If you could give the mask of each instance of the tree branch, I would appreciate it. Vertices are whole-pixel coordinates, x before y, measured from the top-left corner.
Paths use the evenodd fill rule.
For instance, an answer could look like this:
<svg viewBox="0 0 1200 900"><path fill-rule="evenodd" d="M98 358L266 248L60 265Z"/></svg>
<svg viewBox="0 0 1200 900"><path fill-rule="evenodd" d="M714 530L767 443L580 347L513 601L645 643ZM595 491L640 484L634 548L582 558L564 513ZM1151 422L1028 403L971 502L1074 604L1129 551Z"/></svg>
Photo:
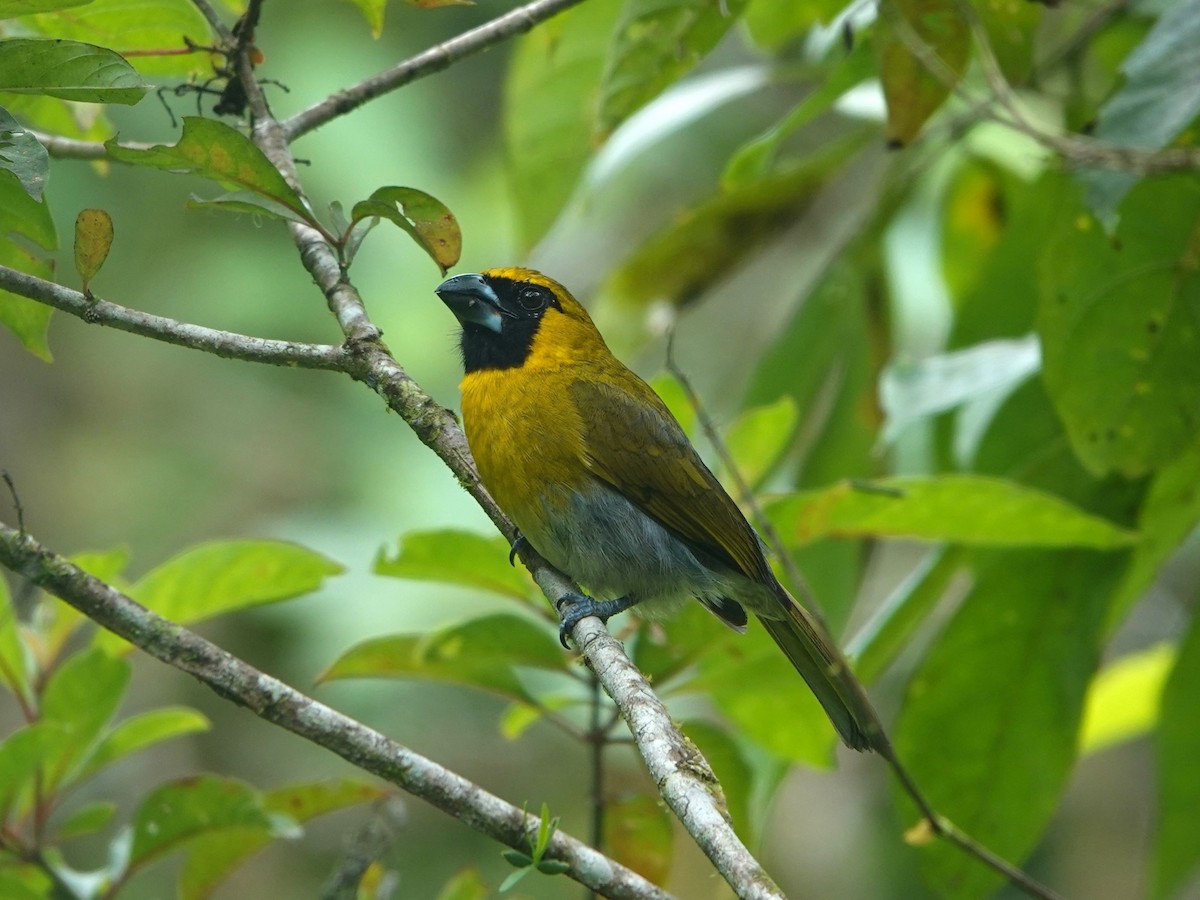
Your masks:
<svg viewBox="0 0 1200 900"><path fill-rule="evenodd" d="M577 4L583 0L534 0L473 29L426 50L349 88L344 89L283 121L281 130L289 141L309 132L381 95L397 89L417 79L444 69L457 60L481 51L512 36L529 31L537 24Z"/></svg>
<svg viewBox="0 0 1200 900"><path fill-rule="evenodd" d="M146 313L83 294L68 288L4 266L0 266L0 288L53 307L88 322L225 357L270 364L314 369L345 370L349 354L340 346L266 339L208 328Z"/></svg>
<svg viewBox="0 0 1200 900"><path fill-rule="evenodd" d="M358 767L392 783L458 819L478 831L514 849L528 851L528 834L537 828L538 820L457 774L260 671L189 630L167 620L52 552L31 536L0 522L0 562L159 660L190 675L222 696L250 710L257 716L329 750ZM546 855L569 864L568 876L607 896L666 900L671 896L648 881L560 830L555 833Z"/></svg>

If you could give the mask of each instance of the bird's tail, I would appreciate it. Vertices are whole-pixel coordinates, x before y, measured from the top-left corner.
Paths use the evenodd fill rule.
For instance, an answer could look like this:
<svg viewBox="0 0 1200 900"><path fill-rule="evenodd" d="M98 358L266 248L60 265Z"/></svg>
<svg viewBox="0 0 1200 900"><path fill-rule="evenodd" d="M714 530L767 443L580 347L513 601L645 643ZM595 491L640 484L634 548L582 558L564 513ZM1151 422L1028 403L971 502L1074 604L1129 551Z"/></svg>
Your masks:
<svg viewBox="0 0 1200 900"><path fill-rule="evenodd" d="M781 601L785 601L784 615L779 618L758 617L766 630L806 682L825 710L844 743L855 750L874 751L889 759L894 758L891 745L865 690L819 620L797 603L782 587L778 586Z"/></svg>

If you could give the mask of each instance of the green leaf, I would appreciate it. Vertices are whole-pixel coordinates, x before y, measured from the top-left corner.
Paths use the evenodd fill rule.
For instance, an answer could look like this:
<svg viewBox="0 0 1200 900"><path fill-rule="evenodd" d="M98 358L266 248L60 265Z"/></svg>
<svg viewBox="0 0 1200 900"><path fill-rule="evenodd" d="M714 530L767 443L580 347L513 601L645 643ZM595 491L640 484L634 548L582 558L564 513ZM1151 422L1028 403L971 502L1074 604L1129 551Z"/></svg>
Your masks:
<svg viewBox="0 0 1200 900"><path fill-rule="evenodd" d="M286 823L267 809L259 792L242 782L213 775L200 775L166 784L156 789L143 800L134 817L134 830L129 862L129 870L135 870L186 841L227 829L247 830L253 834L275 836L287 833Z"/></svg>
<svg viewBox="0 0 1200 900"><path fill-rule="evenodd" d="M56 844L90 835L109 824L118 809L116 803L109 801L100 801L84 806L72 814L59 826L53 829L53 839Z"/></svg>
<svg viewBox="0 0 1200 900"><path fill-rule="evenodd" d="M190 0L120 0L120 2L97 2L62 13L44 13L33 20L34 26L44 35L88 42L103 34L105 44L126 52L171 49L184 50L189 43L200 48L214 43L214 37L206 20ZM144 75L167 75L212 74L211 55L201 49L184 54L151 53L130 57L130 63Z"/></svg>
<svg viewBox="0 0 1200 900"><path fill-rule="evenodd" d="M776 124L740 148L730 159L722 175L722 186L728 190L745 186L768 175L784 141L826 111L849 90L872 76L875 72L876 56L868 35L860 35L851 51L834 64L831 70L811 92ZM771 5L777 8L803 9L803 4L781 3L771 0ZM752 3L750 9L764 5Z"/></svg>
<svg viewBox="0 0 1200 900"><path fill-rule="evenodd" d="M1195 764L1200 755L1200 731L1196 726L1196 698L1200 692L1200 617L1195 617L1179 649L1177 660L1162 693L1157 740L1158 776L1158 808L1157 837L1153 870L1154 898L1164 898L1174 895L1195 872L1200 860L1200 844L1196 840L1196 811L1200 806L1200 768Z"/></svg>
<svg viewBox="0 0 1200 900"><path fill-rule="evenodd" d="M0 18L14 17L80 6L92 2L92 0L0 0Z"/></svg>
<svg viewBox="0 0 1200 900"><path fill-rule="evenodd" d="M893 146L905 146L913 141L925 123L949 96L965 70L969 52L969 31L954 0L889 0L881 6L877 32L880 72L887 108L887 139ZM934 59L940 60L939 72L931 72L929 62Z"/></svg>
<svg viewBox="0 0 1200 900"><path fill-rule="evenodd" d="M372 37L378 39L381 35L383 27L387 0L346 0L360 9L371 30Z"/></svg>
<svg viewBox="0 0 1200 900"><path fill-rule="evenodd" d="M1094 753L1114 745L1143 736L1152 731L1157 723L1163 685L1176 659L1176 648L1166 643L1160 643L1147 649L1123 656L1106 665L1097 675L1089 686L1079 741L1081 754Z"/></svg>
<svg viewBox="0 0 1200 900"><path fill-rule="evenodd" d="M834 731L825 713L807 686L756 621L745 635L732 635L722 644L721 651L707 653L698 660L699 674L688 688L707 692L718 708L743 735L762 746L776 757L827 769L833 762ZM721 627L710 621L710 629Z"/></svg>
<svg viewBox="0 0 1200 900"><path fill-rule="evenodd" d="M448 208L434 197L422 191L409 187L387 186L375 190L368 200L357 202L351 212L351 225L369 217L386 218L406 232L438 265L443 275L458 262L461 252L462 237L457 221Z"/></svg>
<svg viewBox="0 0 1200 900"><path fill-rule="evenodd" d="M624 120L693 68L718 42L741 13L748 0L732 0L719 4L701 0L629 0L617 25L602 77L597 131L602 141Z"/></svg>
<svg viewBox="0 0 1200 900"><path fill-rule="evenodd" d="M0 41L0 91L40 94L78 102L135 104L141 100L148 88L136 71L118 54L106 48L80 42L52 39L11 38Z"/></svg>
<svg viewBox="0 0 1200 900"><path fill-rule="evenodd" d="M279 204L302 220L317 228L319 224L301 198L253 142L235 129L217 120L197 117L183 117L183 134L175 145L160 145L144 150L121 147L114 138L105 143L110 158L118 161L178 172L198 175L251 192Z"/></svg>
<svg viewBox="0 0 1200 900"><path fill-rule="evenodd" d="M30 687L26 647L20 633L20 626L9 593L7 581L0 576L0 682L17 696L27 701L32 699Z"/></svg>
<svg viewBox="0 0 1200 900"><path fill-rule="evenodd" d="M70 734L60 723L42 720L14 731L0 743L0 813L6 815L15 798L31 786L35 778L40 779L45 759L57 757L67 749Z"/></svg>
<svg viewBox="0 0 1200 900"><path fill-rule="evenodd" d="M562 12L518 40L510 62L504 90L504 124L509 170L516 207L518 246L529 247L544 234L569 198L591 152L599 86L613 30L624 6L622 0L592 0Z"/></svg>
<svg viewBox="0 0 1200 900"><path fill-rule="evenodd" d="M534 699L524 687L516 670L519 665L559 672L570 672L568 659L556 639L545 626L515 615L497 614L473 619L423 635L403 634L373 639L356 645L336 660L319 678L319 682L354 677L419 677L479 688L511 699L533 704Z"/></svg>
<svg viewBox="0 0 1200 900"><path fill-rule="evenodd" d="M664 884L670 871L673 854L673 817L656 794L631 794L606 800L605 806L603 847L615 860L636 872L655 884Z"/></svg>
<svg viewBox="0 0 1200 900"><path fill-rule="evenodd" d="M340 565L315 552L291 543L267 540L243 540L201 544L187 550L149 572L129 589L128 594L141 604L178 624L186 624L234 610L286 600L318 589L327 577L341 573L344 569ZM112 652L119 652L130 648L127 643L109 632L98 632L94 643Z"/></svg>
<svg viewBox="0 0 1200 900"><path fill-rule="evenodd" d="M1062 198L1059 228L1044 250L1041 268L1042 289L1038 325L1044 352L1043 370L1046 387L1080 461L1095 475L1116 472L1132 478L1166 464L1193 443L1200 427L1200 274L1195 267L1195 236L1200 225L1200 182L1190 175L1146 180L1127 196L1122 224L1111 241L1092 216L1075 212L1068 198Z"/></svg>
<svg viewBox="0 0 1200 900"><path fill-rule="evenodd" d="M490 892L485 882L474 868L467 868L454 876L446 883L438 894L436 900L487 900Z"/></svg>
<svg viewBox="0 0 1200 900"><path fill-rule="evenodd" d="M1049 821L1072 769L1086 687L1098 661L1104 611L1120 565L1120 557L1077 551L1011 551L983 556L974 589L929 651L909 685L901 718L894 732L897 753L935 809L1001 857L1020 865ZM922 869L938 895L959 898L983 897L999 885L1000 877L948 843L936 842L922 848ZM918 815L899 789L895 790L908 824Z"/></svg>
<svg viewBox="0 0 1200 900"><path fill-rule="evenodd" d="M45 362L52 362L52 357L48 344L48 330L53 307L0 289L0 324L12 332L26 349ZM53 268L43 259L31 254L15 242L7 239L0 239L0 264L46 279L53 278ZM21 195L28 197L9 173L0 172L0 221L4 218L3 208L6 192L6 179L11 178L12 184Z"/></svg>
<svg viewBox="0 0 1200 900"><path fill-rule="evenodd" d="M1200 5L1194 0L1183 0L1165 6L1161 15L1140 44L1120 65L1124 78L1120 87L1098 111L1094 135L1098 140L1119 146L1144 148L1155 150L1163 148L1194 120L1200 111L1200 83L1195 76L1200 67ZM1110 222L1121 200L1136 181L1136 176L1116 171L1092 170L1084 173L1088 205L1100 219Z"/></svg>
<svg viewBox="0 0 1200 900"><path fill-rule="evenodd" d="M106 259L112 244L114 233L112 218L106 210L89 208L80 211L77 217L75 227L74 259L76 270L82 279L84 292L89 293L88 283L98 272Z"/></svg>
<svg viewBox="0 0 1200 900"><path fill-rule="evenodd" d="M1042 18L1043 5L1037 3L1011 2L1007 0L983 0L971 6L977 13L1002 72L1009 82L1019 85L1028 79L1033 63L1035 35Z"/></svg>
<svg viewBox="0 0 1200 900"><path fill-rule="evenodd" d="M435 531L415 532L404 535L395 555L389 556L381 549L375 560L373 570L376 574L401 578L442 582L488 591L524 601L528 600L531 590L530 580L523 567L514 567L508 563L509 545L502 537L488 537L472 532L447 529Z"/></svg>
<svg viewBox="0 0 1200 900"><path fill-rule="evenodd" d="M89 758L80 774L80 779L89 777L108 765L145 748L172 738L209 729L211 723L204 715L187 707L165 707L138 714L122 721L106 734Z"/></svg>
<svg viewBox="0 0 1200 900"><path fill-rule="evenodd" d="M44 187L49 171L49 160L48 153L38 140L4 109L0 106L0 170L6 170L15 175L23 188L35 200L41 202Z"/></svg>
<svg viewBox="0 0 1200 900"><path fill-rule="evenodd" d="M858 677L866 684L871 684L909 645L910 639L945 595L953 578L960 572L964 555L959 549L939 547L931 551L890 593L845 648L847 657L852 661Z"/></svg>
<svg viewBox="0 0 1200 900"><path fill-rule="evenodd" d="M771 404L745 410L730 427L725 437L725 444L742 478L751 489L757 489L774 470L790 446L799 423L799 411L792 397L785 395Z"/></svg>
<svg viewBox="0 0 1200 900"><path fill-rule="evenodd" d="M205 900L243 862L278 837L277 833L257 827L246 828L239 827L200 835L189 842L187 858L180 875L179 900ZM262 808L269 814L279 814L296 823L304 823L320 815L378 799L390 793L386 787L347 779L331 779L325 781L288 785L262 793Z"/></svg>
<svg viewBox="0 0 1200 900"><path fill-rule="evenodd" d="M754 42L764 50L777 51L798 40L816 23L830 23L846 5L840 0L790 0L784 3L777 0L751 0L742 17Z"/></svg>
<svg viewBox="0 0 1200 900"><path fill-rule="evenodd" d="M765 510L781 532L785 541L803 544L824 537L906 538L990 546L1086 547L1111 550L1132 544L1137 536L1103 519L1087 513L1058 498L1018 484L984 476L949 474L945 475L884 478L863 485L845 481L823 490L799 493L767 504Z"/></svg>
<svg viewBox="0 0 1200 900"><path fill-rule="evenodd" d="M47 788L53 789L62 783L75 780L74 765L86 759L104 728L116 713L129 682L131 671L127 661L112 658L100 650L94 648L79 652L68 658L52 675L43 693L40 713L44 720L57 723L71 736L70 744L61 756L46 754Z"/></svg>
<svg viewBox="0 0 1200 900"><path fill-rule="evenodd" d="M1153 479L1138 514L1138 529L1141 537L1134 549L1132 562L1114 598L1109 618L1109 627L1114 630L1136 602L1151 586L1159 575L1163 565L1178 549L1200 521L1200 443L1196 443L1171 463L1160 469Z"/></svg>
<svg viewBox="0 0 1200 900"><path fill-rule="evenodd" d="M284 204L269 198L260 196L250 191L235 191L213 198L205 198L194 195L188 199L187 207L195 209L210 209L254 216L265 215L285 221L308 223L311 217L299 214Z"/></svg>
<svg viewBox="0 0 1200 900"><path fill-rule="evenodd" d="M43 900L52 895L56 888L45 871L33 864L12 866L0 872L0 895L9 900Z"/></svg>

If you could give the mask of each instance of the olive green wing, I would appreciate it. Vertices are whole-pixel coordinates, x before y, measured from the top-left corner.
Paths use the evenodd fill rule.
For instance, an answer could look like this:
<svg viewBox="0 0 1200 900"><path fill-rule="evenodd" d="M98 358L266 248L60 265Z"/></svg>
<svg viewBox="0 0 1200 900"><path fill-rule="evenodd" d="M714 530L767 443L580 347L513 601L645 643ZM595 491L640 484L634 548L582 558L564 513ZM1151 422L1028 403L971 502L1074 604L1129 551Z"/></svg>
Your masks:
<svg viewBox="0 0 1200 900"><path fill-rule="evenodd" d="M681 537L691 548L766 584L773 580L754 532L735 503L700 458L676 420L650 387L626 369L614 383L577 381L570 388L571 399L582 413L585 431L585 461L592 473L617 490L638 508Z"/></svg>

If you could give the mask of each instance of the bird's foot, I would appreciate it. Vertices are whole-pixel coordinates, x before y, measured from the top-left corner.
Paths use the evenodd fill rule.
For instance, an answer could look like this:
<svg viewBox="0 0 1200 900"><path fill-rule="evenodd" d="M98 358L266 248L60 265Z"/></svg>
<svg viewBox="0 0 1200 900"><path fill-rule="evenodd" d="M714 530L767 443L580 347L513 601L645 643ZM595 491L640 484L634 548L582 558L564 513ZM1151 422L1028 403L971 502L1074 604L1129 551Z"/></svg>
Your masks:
<svg viewBox="0 0 1200 900"><path fill-rule="evenodd" d="M511 566L515 566L515 559L518 553L524 548L529 546L527 541L522 533L518 530L514 539L511 545L508 559Z"/></svg>
<svg viewBox="0 0 1200 900"><path fill-rule="evenodd" d="M629 609L638 602L631 594L611 600L597 600L584 594L568 593L559 598L556 603L561 619L559 632L560 642L564 648L568 647L567 639L571 634L575 625L584 618L594 616L605 622L612 616Z"/></svg>

